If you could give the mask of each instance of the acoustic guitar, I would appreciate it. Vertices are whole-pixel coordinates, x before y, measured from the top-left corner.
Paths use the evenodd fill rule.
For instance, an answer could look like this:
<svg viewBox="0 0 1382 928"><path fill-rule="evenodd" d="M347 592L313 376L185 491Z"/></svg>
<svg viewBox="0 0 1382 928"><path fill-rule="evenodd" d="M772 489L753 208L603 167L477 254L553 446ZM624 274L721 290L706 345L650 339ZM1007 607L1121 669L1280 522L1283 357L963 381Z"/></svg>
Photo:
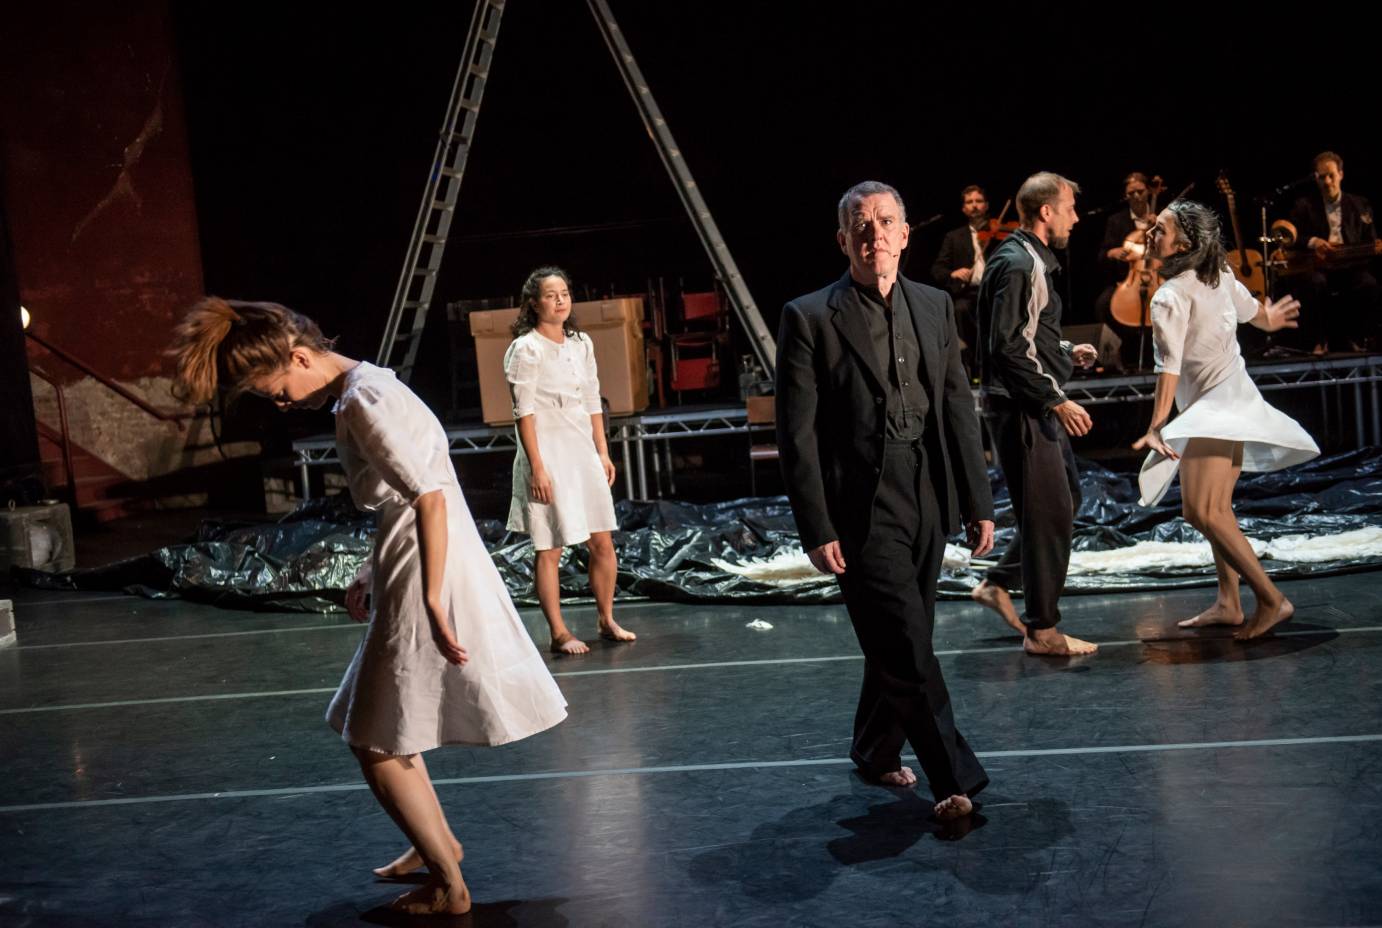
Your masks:
<svg viewBox="0 0 1382 928"><path fill-rule="evenodd" d="M1216 182L1218 190L1226 197L1233 238L1233 250L1228 253L1228 263L1235 276L1250 292L1255 299L1261 300L1265 297L1266 288L1263 253L1257 250L1242 248L1243 241L1236 209L1235 195L1226 173L1221 171Z"/></svg>

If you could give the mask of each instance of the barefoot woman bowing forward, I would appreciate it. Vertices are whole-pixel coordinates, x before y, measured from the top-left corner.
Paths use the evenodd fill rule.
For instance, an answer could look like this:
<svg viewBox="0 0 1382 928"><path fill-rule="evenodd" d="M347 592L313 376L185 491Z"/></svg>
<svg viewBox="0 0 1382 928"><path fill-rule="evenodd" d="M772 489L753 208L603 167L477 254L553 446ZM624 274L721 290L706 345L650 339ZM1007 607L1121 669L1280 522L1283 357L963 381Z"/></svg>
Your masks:
<svg viewBox="0 0 1382 928"><path fill-rule="evenodd" d="M277 304L234 302L209 297L192 308L179 326L171 349L182 394L197 404L210 400L223 385L233 393L249 391L270 399L280 408L318 408L335 397L336 444L355 504L375 513L377 530L373 557L346 595L351 616L370 624L329 708L327 719L352 749L376 798L412 843L410 850L377 875L396 876L425 864L431 875L422 886L396 899L393 908L407 913L465 913L471 898L458 867L462 849L448 826L421 755L442 744L499 745L543 731L565 718L565 701L521 622L470 517L451 462L445 432L431 411L389 371L337 354L314 321ZM372 591L372 609L365 609L365 594Z"/></svg>
<svg viewBox="0 0 1382 928"><path fill-rule="evenodd" d="M1294 608L1267 576L1238 526L1230 503L1239 473L1273 471L1309 460L1320 453L1316 444L1298 423L1266 403L1248 375L1236 338L1237 325L1246 321L1268 332L1296 326L1300 303L1288 296L1261 305L1227 268L1218 216L1200 203L1181 200L1162 211L1149 235L1148 248L1162 259L1164 282L1151 300L1157 378L1153 415L1148 431L1133 447L1151 449L1139 476L1142 505L1156 505L1180 470L1184 519L1206 536L1212 546L1218 579L1216 604L1198 615L1179 623L1183 628L1219 624L1241 626L1234 636L1242 640L1259 636L1291 616ZM1246 623L1239 594L1240 575L1255 593L1256 610ZM1173 399L1179 413L1168 425Z"/></svg>
<svg viewBox="0 0 1382 928"><path fill-rule="evenodd" d="M600 637L616 641L633 641L637 636L619 626L612 616L617 564L611 533L617 527L610 490L616 473L608 454L593 342L571 320L570 278L558 267L543 267L532 272L523 286L520 314L513 327L514 338L505 355L504 368L511 387L519 446L513 467L513 494L507 528L531 535L535 556L535 582L539 603L549 625L553 653L582 654L590 649L567 628L560 610L559 564L564 547L586 542L589 558L589 582L597 604Z"/></svg>

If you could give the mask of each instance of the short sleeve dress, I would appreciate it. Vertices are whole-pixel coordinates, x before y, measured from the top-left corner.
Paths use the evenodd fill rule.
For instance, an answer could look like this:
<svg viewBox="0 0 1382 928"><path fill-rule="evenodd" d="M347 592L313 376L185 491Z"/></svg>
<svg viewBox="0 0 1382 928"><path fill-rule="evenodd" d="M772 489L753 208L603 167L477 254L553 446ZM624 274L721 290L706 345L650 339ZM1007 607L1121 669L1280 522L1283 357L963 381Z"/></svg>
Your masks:
<svg viewBox="0 0 1382 928"><path fill-rule="evenodd" d="M512 498L507 528L529 534L536 550L551 550L586 541L592 533L616 530L617 526L611 494L592 435L590 416L602 412L593 342L582 332L557 343L533 330L513 340L505 354L504 367L514 401L513 417L535 416L537 443L553 485L553 503L545 504L529 498L531 466L520 440L513 467Z"/></svg>
<svg viewBox="0 0 1382 928"><path fill-rule="evenodd" d="M1215 438L1243 443L1243 472L1270 472L1308 461L1320 453L1317 444L1295 420L1266 403L1248 374L1237 340L1237 326L1255 317L1259 304L1246 287L1226 269L1212 287L1200 281L1193 271L1186 271L1164 282L1155 293L1150 306L1157 373L1179 374L1176 392L1177 416L1161 430L1162 438L1180 454L1192 438ZM1178 471L1178 462L1153 451L1148 455L1138 476L1143 506L1155 506L1167 492Z"/></svg>
<svg viewBox="0 0 1382 928"><path fill-rule="evenodd" d="M375 513L377 530L373 561L372 610L367 630L328 709L327 721L350 745L390 754L409 755L446 744L497 745L521 739L554 726L565 718L565 700L525 629L472 520L453 467L444 430L426 405L388 370L362 362L348 373L345 386L335 407L337 447L355 505ZM445 493L448 533L443 595L457 640L470 656L463 666L450 665L435 647L424 602L415 500L434 489Z"/></svg>

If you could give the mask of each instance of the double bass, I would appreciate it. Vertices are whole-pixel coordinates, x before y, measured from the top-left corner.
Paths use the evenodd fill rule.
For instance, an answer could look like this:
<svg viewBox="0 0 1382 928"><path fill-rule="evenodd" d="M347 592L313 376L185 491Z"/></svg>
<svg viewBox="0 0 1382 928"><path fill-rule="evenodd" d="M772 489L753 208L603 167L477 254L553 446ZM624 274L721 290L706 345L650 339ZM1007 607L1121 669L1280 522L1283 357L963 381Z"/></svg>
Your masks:
<svg viewBox="0 0 1382 928"><path fill-rule="evenodd" d="M1117 285L1110 304L1110 315L1119 323L1130 328L1144 328L1150 326L1150 301L1162 281L1157 272L1161 260L1147 254L1145 230L1135 229L1123 243L1123 248L1135 257L1130 261L1127 276ZM1157 214L1157 199L1165 184L1160 176L1154 176L1148 184L1149 198L1149 218L1154 221Z"/></svg>

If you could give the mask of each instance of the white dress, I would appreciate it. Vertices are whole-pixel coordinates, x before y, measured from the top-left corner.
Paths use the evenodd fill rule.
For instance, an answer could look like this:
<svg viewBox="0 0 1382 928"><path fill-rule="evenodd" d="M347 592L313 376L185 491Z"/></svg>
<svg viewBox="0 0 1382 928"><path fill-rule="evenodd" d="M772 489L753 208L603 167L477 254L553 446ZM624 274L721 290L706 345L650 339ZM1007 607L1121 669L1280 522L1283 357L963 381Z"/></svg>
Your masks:
<svg viewBox="0 0 1382 928"><path fill-rule="evenodd" d="M1320 453L1315 441L1297 422L1265 402L1247 372L1237 340L1237 326L1254 318L1260 305L1230 271L1224 270L1213 288L1201 282L1191 270L1165 281L1157 290L1150 305L1157 373L1179 374L1175 399L1178 415L1160 431L1164 440L1181 455L1191 438L1215 438L1243 443L1243 472L1270 472L1308 461ZM1154 451L1147 456L1139 476L1142 506L1152 506L1161 500L1177 474L1179 462Z"/></svg>
<svg viewBox="0 0 1382 928"><path fill-rule="evenodd" d="M530 534L535 550L560 548L586 541L592 533L617 529L611 493L592 434L591 415L602 412L593 342L583 333L566 337L560 345L533 330L513 340L506 352L503 365L512 390L514 420L534 415L537 443L552 483L552 503L548 504L529 499L530 464L520 439L514 463L511 506L507 526L510 530Z"/></svg>
<svg viewBox="0 0 1382 928"><path fill-rule="evenodd" d="M375 513L377 530L373 559L372 605L369 626L330 705L326 720L353 746L399 755L413 754L445 744L496 745L521 739L556 725L566 717L565 700L521 622L470 515L451 462L444 429L424 403L387 370L363 362L350 371L335 410L337 447L355 505ZM422 494L441 489L445 496L448 531L443 595L457 642L469 652L464 666L449 665L436 648L424 602L415 502Z"/></svg>

